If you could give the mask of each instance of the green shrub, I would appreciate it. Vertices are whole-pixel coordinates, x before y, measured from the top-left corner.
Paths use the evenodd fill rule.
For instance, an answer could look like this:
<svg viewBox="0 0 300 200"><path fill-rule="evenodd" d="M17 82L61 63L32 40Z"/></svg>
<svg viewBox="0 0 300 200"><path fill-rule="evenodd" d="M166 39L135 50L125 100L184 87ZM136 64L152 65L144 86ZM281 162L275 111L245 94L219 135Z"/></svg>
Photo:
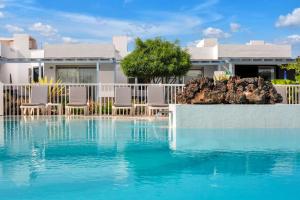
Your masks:
<svg viewBox="0 0 300 200"><path fill-rule="evenodd" d="M278 85L286 85L297 84L300 82L291 80L286 79L288 80L280 79L276 79L272 80L272 83Z"/></svg>

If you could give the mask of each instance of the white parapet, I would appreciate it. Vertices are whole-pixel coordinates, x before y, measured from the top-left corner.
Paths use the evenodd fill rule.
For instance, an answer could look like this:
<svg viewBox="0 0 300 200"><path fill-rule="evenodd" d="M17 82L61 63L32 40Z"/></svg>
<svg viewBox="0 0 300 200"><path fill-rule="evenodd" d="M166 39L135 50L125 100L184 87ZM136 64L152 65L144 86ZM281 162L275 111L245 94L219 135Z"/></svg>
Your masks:
<svg viewBox="0 0 300 200"><path fill-rule="evenodd" d="M170 105L170 110L172 114L170 116L170 126L173 128L206 128L210 129L227 128L237 128L241 129L254 128L300 128L300 105L277 104L275 105Z"/></svg>

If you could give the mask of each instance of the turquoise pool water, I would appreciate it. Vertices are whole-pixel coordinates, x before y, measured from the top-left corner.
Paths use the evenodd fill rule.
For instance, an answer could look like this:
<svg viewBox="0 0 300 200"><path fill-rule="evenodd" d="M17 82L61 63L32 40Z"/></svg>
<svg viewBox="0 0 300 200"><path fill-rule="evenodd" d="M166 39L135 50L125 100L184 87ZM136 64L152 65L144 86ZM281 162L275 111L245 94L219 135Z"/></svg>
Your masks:
<svg viewBox="0 0 300 200"><path fill-rule="evenodd" d="M171 200L182 199L186 200L195 199L238 199L249 200L270 199L274 200L281 199L300 200L300 129L294 129L287 130L279 129L208 130L202 129L194 130L183 129L168 131L168 121L119 120L101 119L67 119L63 118L27 119L8 118L0 120L0 200L45 199L73 199L100 199L107 200L116 199Z"/></svg>

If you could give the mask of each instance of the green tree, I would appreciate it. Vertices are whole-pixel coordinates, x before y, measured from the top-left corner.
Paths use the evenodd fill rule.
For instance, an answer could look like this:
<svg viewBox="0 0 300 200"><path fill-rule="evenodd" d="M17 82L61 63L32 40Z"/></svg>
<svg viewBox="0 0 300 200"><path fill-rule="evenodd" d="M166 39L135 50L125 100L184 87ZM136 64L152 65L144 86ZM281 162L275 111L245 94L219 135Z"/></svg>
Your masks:
<svg viewBox="0 0 300 200"><path fill-rule="evenodd" d="M143 41L138 37L135 41L135 49L121 61L121 66L124 73L127 77L136 77L142 79L146 82L150 82L159 83L157 82L170 83L175 82L178 78L183 76L187 73L191 66L190 55L186 50L182 50L180 46L178 41L172 42L167 41L160 38L150 39Z"/></svg>
<svg viewBox="0 0 300 200"><path fill-rule="evenodd" d="M283 65L281 68L288 70L295 70L296 76L296 80L299 81L300 81L300 58L297 58L295 62L291 63L290 63L287 65Z"/></svg>

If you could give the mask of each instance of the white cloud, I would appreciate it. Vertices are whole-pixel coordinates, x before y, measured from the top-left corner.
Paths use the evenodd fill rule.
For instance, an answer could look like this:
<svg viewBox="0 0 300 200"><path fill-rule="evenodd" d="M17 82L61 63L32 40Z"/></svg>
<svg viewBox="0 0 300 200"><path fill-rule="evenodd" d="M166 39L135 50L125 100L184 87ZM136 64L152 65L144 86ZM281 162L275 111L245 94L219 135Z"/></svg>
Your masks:
<svg viewBox="0 0 300 200"><path fill-rule="evenodd" d="M194 41L188 42L187 45L189 47L195 47L202 41L200 40L196 40Z"/></svg>
<svg viewBox="0 0 300 200"><path fill-rule="evenodd" d="M0 9L1 9L5 8L5 4L1 3L0 4Z"/></svg>
<svg viewBox="0 0 300 200"><path fill-rule="evenodd" d="M292 35L290 35L286 37L286 38L283 42L283 43L290 44L300 44L300 35L296 34Z"/></svg>
<svg viewBox="0 0 300 200"><path fill-rule="evenodd" d="M240 30L241 26L240 24L236 23L230 23L230 28L231 32L238 32Z"/></svg>
<svg viewBox="0 0 300 200"><path fill-rule="evenodd" d="M300 8L296 8L293 12L286 15L281 15L277 21L275 25L277 26L275 27L285 27L300 26Z"/></svg>
<svg viewBox="0 0 300 200"><path fill-rule="evenodd" d="M124 2L123 0L124 4L128 4L134 1L132 0L124 0Z"/></svg>
<svg viewBox="0 0 300 200"><path fill-rule="evenodd" d="M0 11L0 19L3 18L4 18L4 13Z"/></svg>
<svg viewBox="0 0 300 200"><path fill-rule="evenodd" d="M148 23L140 21L128 20L100 17L96 17L92 16L73 13L60 13L61 21L69 22L67 24L80 24L80 26L67 27L69 30L76 29L76 32L82 34L87 34L93 37L110 37L113 35L128 35L134 37L138 36L147 37L171 35L181 34L194 33L195 29L202 24L202 20L197 17L185 15L170 13L160 13L163 18L161 21ZM156 14L150 13L148 15L154 15Z"/></svg>
<svg viewBox="0 0 300 200"><path fill-rule="evenodd" d="M41 35L47 37L51 37L56 35L58 31L50 25L41 23L42 22L39 22L35 23L29 28L31 31L35 31L39 33Z"/></svg>
<svg viewBox="0 0 300 200"><path fill-rule="evenodd" d="M24 32L24 29L20 27L13 25L8 24L6 25L5 26L6 30L9 32L13 33L17 33Z"/></svg>
<svg viewBox="0 0 300 200"><path fill-rule="evenodd" d="M227 38L231 36L229 33L227 33L220 29L211 27L209 27L205 29L202 32L203 36L209 38Z"/></svg>
<svg viewBox="0 0 300 200"><path fill-rule="evenodd" d="M63 36L68 36L70 35L81 41L92 42L104 42L111 41L111 37L114 35L127 35L135 38L138 36L145 38L160 36L167 37L171 36L176 37L186 35L193 35L198 33L204 23L210 23L223 18L213 8L218 2L220 0L207 0L201 1L201 3L192 7L186 7L174 12L158 11L146 11L144 10L134 11L137 17L135 19L131 19L112 17L106 17L102 15L88 15L80 13L67 12L58 10L47 9L40 7L28 0L30 4L12 3L16 0L11 0L7 7L13 8L13 11L10 13L13 18L14 25L20 26L22 27L27 26L31 35L41 41L56 42L61 42ZM55 27L48 22L51 18ZM39 22L36 21L35 17L39 17Z"/></svg>
<svg viewBox="0 0 300 200"><path fill-rule="evenodd" d="M207 0L195 6L192 10L193 11L201 11L208 8L213 6L219 3L219 0Z"/></svg>
<svg viewBox="0 0 300 200"><path fill-rule="evenodd" d="M65 43L76 43L79 41L75 39L70 37L62 37L62 41Z"/></svg>

